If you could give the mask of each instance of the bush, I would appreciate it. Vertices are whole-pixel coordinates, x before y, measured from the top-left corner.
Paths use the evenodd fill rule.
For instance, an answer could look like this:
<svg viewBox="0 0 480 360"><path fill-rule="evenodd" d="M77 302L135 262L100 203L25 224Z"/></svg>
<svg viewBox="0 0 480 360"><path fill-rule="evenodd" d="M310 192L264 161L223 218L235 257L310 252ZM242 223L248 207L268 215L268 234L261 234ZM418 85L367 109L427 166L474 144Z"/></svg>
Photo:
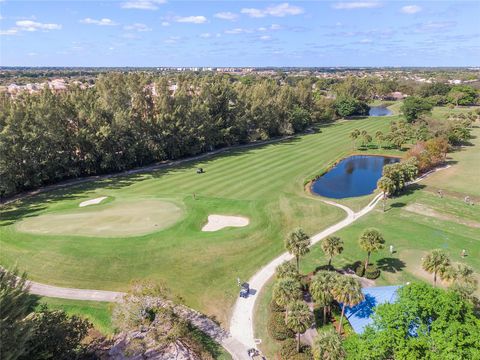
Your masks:
<svg viewBox="0 0 480 360"><path fill-rule="evenodd" d="M288 339L283 341L279 352L280 358L283 360L313 360L311 349L308 345L301 344L300 353L297 352L297 343L295 339Z"/></svg>
<svg viewBox="0 0 480 360"><path fill-rule="evenodd" d="M297 354L297 344L295 339L288 339L284 341L283 341L281 345L279 353L280 353L280 357L282 360L286 360L290 359Z"/></svg>
<svg viewBox="0 0 480 360"><path fill-rule="evenodd" d="M284 312L285 310L285 308L279 305L273 300L272 299L269 306L271 314L272 313L280 312Z"/></svg>
<svg viewBox="0 0 480 360"><path fill-rule="evenodd" d="M295 336L294 332L288 328L285 323L285 314L282 312L272 312L270 316L268 324L268 331L271 337L276 340L282 341L291 338Z"/></svg>
<svg viewBox="0 0 480 360"><path fill-rule="evenodd" d="M354 270L356 275L360 277L363 277L365 273L365 269L364 264L363 262L358 262L355 267Z"/></svg>
<svg viewBox="0 0 480 360"><path fill-rule="evenodd" d="M372 280L377 279L380 275L380 271L375 264L370 264L366 270L364 275L367 279L371 279Z"/></svg>

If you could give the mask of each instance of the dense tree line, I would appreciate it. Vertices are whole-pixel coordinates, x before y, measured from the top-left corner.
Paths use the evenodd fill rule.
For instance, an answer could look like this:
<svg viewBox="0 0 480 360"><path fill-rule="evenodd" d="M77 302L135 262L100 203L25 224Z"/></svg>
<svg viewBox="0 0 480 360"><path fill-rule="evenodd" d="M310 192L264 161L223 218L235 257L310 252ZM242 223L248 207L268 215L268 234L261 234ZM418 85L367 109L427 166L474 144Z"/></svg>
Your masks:
<svg viewBox="0 0 480 360"><path fill-rule="evenodd" d="M216 148L292 134L303 130L314 122L330 120L335 116L332 101L315 93L311 80L302 80L293 85L267 79L258 79L250 84L224 76L194 77L178 77L173 84L169 79L141 73L111 73L98 76L94 88L84 89L72 87L67 92L56 94L46 90L38 94L23 94L16 98L0 97L0 164L1 192L6 195L33 188L65 179L124 170L158 161L171 160L212 150Z"/></svg>

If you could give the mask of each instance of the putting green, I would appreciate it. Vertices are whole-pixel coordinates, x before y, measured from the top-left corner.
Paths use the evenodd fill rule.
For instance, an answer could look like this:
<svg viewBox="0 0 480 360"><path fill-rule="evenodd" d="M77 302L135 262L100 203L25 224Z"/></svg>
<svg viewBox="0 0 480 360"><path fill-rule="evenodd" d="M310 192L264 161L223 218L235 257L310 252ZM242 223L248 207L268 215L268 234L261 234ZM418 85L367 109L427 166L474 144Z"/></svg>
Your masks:
<svg viewBox="0 0 480 360"><path fill-rule="evenodd" d="M182 218L183 210L174 203L167 201L148 199L150 200L126 201L115 201L104 205L87 208L66 213L49 213L24 219L15 226L18 231L35 234L54 235L73 235L103 237L143 235L169 227Z"/></svg>

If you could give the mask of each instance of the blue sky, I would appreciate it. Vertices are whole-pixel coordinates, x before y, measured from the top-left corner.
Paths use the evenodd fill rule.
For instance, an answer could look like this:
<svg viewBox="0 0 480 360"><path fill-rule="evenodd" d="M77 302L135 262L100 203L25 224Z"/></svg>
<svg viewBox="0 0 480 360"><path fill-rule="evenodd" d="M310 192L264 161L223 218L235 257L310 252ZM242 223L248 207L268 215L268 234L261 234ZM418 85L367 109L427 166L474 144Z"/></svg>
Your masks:
<svg viewBox="0 0 480 360"><path fill-rule="evenodd" d="M169 0L81 1L28 1L0 0L0 65L15 66L476 66L480 65L480 1L475 1L333 1L181 1Z"/></svg>

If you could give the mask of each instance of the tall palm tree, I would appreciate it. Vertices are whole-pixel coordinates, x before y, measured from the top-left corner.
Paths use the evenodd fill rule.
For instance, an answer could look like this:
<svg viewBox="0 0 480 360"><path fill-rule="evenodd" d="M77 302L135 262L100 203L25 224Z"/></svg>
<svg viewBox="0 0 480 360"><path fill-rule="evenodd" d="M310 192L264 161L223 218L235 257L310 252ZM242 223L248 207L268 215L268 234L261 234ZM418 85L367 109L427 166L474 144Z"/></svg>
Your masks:
<svg viewBox="0 0 480 360"><path fill-rule="evenodd" d="M354 306L360 303L364 298L359 280L351 276L344 275L340 277L333 287L332 292L334 299L338 302L342 304L342 308L340 320L338 328L338 333L341 334L342 328L342 324L345 310L346 306Z"/></svg>
<svg viewBox="0 0 480 360"><path fill-rule="evenodd" d="M297 352L300 352L300 334L304 333L313 323L313 315L308 306L304 301L296 301L289 304L287 312L286 323L287 327L297 333Z"/></svg>
<svg viewBox="0 0 480 360"><path fill-rule="evenodd" d="M378 180L377 185L377 186L383 193L383 212L385 212L387 198L396 191L395 183L391 178L384 176L383 176Z"/></svg>
<svg viewBox="0 0 480 360"><path fill-rule="evenodd" d="M299 281L295 279L291 278L283 278L285 279L280 279L275 282L273 289L273 298L276 303L280 306L286 308L288 304L297 300L300 299L302 294L301 289L301 285Z"/></svg>
<svg viewBox="0 0 480 360"><path fill-rule="evenodd" d="M377 142L377 146L380 148L380 142L384 140L383 132L379 130L375 132L375 138Z"/></svg>
<svg viewBox="0 0 480 360"><path fill-rule="evenodd" d="M277 266L275 274L278 279L283 278L291 278L295 279L298 278L298 272L296 266L290 261L284 261L283 263Z"/></svg>
<svg viewBox="0 0 480 360"><path fill-rule="evenodd" d="M366 272L369 262L371 253L379 250L384 247L385 241L382 235L378 230L373 228L365 229L359 239L359 244L362 249L367 252L367 257L365 263L365 270Z"/></svg>
<svg viewBox="0 0 480 360"><path fill-rule="evenodd" d="M315 337L313 347L313 354L315 360L342 360L346 358L346 353L343 347L341 336L332 329L327 331L321 332Z"/></svg>
<svg viewBox="0 0 480 360"><path fill-rule="evenodd" d="M333 256L338 255L343 251L343 242L339 237L335 236L330 236L324 239L323 239L321 243L321 247L323 251L329 258L328 266L330 269Z"/></svg>
<svg viewBox="0 0 480 360"><path fill-rule="evenodd" d="M309 252L309 248L311 241L308 235L301 228L297 228L289 234L285 241L285 246L289 253L295 256L296 261L297 271L299 271L299 257L303 256Z"/></svg>
<svg viewBox="0 0 480 360"><path fill-rule="evenodd" d="M422 263L422 268L426 271L433 274L433 285L436 286L437 278L437 274L440 272L445 272L446 268L450 266L450 260L447 255L443 250L439 249L435 249L430 253L425 256Z"/></svg>
<svg viewBox="0 0 480 360"><path fill-rule="evenodd" d="M327 309L329 309L331 304L333 300L332 290L335 283L338 279L340 275L338 273L329 271L319 271L312 279L309 288L310 293L313 299L316 304L323 307L323 324L325 324L327 316Z"/></svg>
<svg viewBox="0 0 480 360"><path fill-rule="evenodd" d="M357 129L353 130L350 134L350 137L353 141L353 149L355 149L356 141L356 140L359 136L360 135L360 131Z"/></svg>

